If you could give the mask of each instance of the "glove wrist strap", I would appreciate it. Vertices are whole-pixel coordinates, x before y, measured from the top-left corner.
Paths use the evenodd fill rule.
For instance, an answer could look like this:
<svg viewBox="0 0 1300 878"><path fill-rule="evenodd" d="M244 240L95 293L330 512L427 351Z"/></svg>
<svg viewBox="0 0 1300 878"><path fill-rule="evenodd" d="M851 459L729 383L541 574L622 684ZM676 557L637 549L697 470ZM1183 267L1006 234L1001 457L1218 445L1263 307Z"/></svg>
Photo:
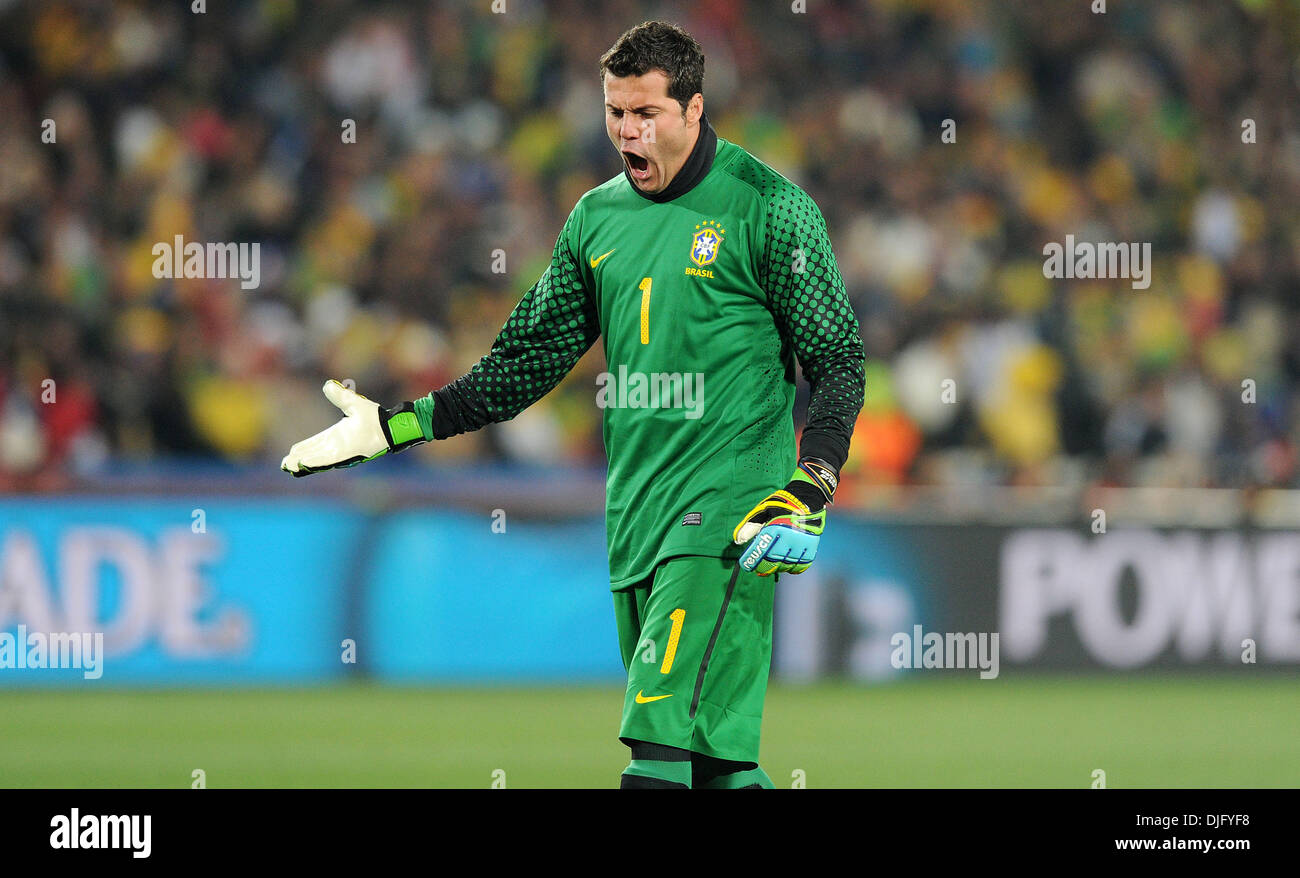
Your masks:
<svg viewBox="0 0 1300 878"><path fill-rule="evenodd" d="M786 490L797 497L812 510L816 511L832 503L838 482L838 474L830 464L817 458L806 457L799 460L796 470Z"/></svg>
<svg viewBox="0 0 1300 878"><path fill-rule="evenodd" d="M382 432L389 445L390 452L398 452L426 441L412 402L406 402L395 408L380 407L379 416Z"/></svg>

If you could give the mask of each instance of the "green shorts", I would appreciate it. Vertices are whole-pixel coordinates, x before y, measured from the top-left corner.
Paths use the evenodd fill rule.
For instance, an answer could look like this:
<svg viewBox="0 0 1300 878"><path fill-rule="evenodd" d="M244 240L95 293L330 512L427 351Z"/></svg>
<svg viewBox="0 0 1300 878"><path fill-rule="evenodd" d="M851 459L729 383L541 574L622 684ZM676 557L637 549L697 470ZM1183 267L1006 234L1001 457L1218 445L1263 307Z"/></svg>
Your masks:
<svg viewBox="0 0 1300 878"><path fill-rule="evenodd" d="M660 563L648 580L613 592L621 655L629 676L619 737L680 748L726 760L758 762L762 713L772 653L773 579L742 571L735 560L682 555Z"/></svg>

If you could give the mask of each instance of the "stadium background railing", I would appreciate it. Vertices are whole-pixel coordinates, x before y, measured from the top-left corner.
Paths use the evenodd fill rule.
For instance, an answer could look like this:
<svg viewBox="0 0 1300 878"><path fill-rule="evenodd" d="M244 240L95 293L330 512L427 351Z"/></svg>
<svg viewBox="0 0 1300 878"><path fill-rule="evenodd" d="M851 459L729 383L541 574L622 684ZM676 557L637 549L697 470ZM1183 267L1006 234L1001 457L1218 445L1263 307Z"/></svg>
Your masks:
<svg viewBox="0 0 1300 878"><path fill-rule="evenodd" d="M611 615L602 513L604 475L597 470L518 466L428 470L395 463L360 473L291 481L279 474L178 462L141 471L121 467L58 495L12 495L0 498L0 631L100 631L107 654L99 685L304 684L363 677L388 681L445 683L615 681L622 674ZM864 681L897 679L894 638L901 633L997 633L1002 673L1044 669L1122 673L1300 667L1300 491L1029 489L986 486L964 490L911 488L877 492L852 508L836 508L820 560L809 573L779 582L774 674L789 681L842 677ZM78 670L0 669L0 686L91 685Z"/></svg>

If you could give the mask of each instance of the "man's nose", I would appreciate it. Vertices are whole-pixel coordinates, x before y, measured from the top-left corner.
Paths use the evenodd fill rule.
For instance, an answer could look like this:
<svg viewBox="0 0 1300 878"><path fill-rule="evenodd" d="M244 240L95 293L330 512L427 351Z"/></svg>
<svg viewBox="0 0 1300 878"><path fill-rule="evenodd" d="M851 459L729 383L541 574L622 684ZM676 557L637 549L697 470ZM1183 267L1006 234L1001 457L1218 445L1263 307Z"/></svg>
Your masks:
<svg viewBox="0 0 1300 878"><path fill-rule="evenodd" d="M625 114L620 121L620 125L619 132L621 139L626 141L639 139L641 132L641 125L638 119L630 114Z"/></svg>

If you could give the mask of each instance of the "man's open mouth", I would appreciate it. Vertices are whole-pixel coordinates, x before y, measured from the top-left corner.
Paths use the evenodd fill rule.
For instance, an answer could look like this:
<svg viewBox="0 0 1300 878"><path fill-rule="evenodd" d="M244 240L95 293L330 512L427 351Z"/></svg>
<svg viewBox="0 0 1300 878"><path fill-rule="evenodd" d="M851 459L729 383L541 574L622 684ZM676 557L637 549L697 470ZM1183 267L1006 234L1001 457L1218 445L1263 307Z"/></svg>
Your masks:
<svg viewBox="0 0 1300 878"><path fill-rule="evenodd" d="M629 171L635 180L647 180L650 174L648 160L644 157L628 151L623 151L623 155L628 166Z"/></svg>

